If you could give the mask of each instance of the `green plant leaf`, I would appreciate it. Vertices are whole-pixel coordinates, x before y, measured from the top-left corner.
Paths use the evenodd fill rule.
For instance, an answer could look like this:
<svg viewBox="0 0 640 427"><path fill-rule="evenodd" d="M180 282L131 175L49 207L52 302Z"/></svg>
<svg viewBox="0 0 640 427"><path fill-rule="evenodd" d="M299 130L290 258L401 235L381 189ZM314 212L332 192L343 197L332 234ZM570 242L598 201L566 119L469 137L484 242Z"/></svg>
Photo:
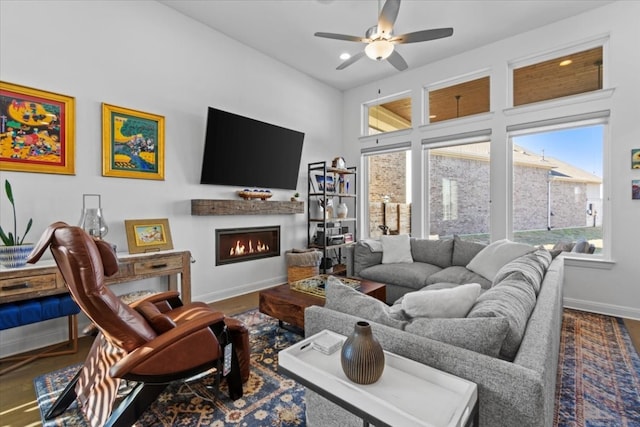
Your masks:
<svg viewBox="0 0 640 427"><path fill-rule="evenodd" d="M5 246L12 246L11 241L10 243L9 238L5 233L1 226L0 227L0 238L3 242Z"/></svg>
<svg viewBox="0 0 640 427"><path fill-rule="evenodd" d="M28 221L27 227L22 238L18 244L22 245L26 236L30 230L32 226L33 222L32 218Z"/></svg>
<svg viewBox="0 0 640 427"><path fill-rule="evenodd" d="M5 180L5 191L8 199L12 206L14 205L14 201L12 192L12 188L10 182L7 180Z"/></svg>

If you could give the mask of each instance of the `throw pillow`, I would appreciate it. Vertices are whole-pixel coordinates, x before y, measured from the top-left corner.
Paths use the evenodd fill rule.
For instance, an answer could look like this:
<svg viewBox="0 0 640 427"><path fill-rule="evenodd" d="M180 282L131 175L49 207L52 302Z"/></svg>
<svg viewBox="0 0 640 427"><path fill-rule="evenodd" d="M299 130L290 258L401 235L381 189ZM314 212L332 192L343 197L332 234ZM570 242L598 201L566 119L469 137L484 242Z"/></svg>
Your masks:
<svg viewBox="0 0 640 427"><path fill-rule="evenodd" d="M480 251L467 265L467 269L479 274L492 282L500 268L510 261L521 256L534 251L535 247L527 244L519 243L504 239L492 243Z"/></svg>
<svg viewBox="0 0 640 427"><path fill-rule="evenodd" d="M405 331L428 338L487 355L493 357L498 357L509 328L508 320L503 317L489 317L485 318L429 319L425 318L414 319L406 326Z"/></svg>
<svg viewBox="0 0 640 427"><path fill-rule="evenodd" d="M448 318L464 318L474 304L480 293L481 288L480 284L472 283L445 289L425 290L414 292L410 292L404 295L402 302L402 307L405 313L411 317Z"/></svg>
<svg viewBox="0 0 640 427"><path fill-rule="evenodd" d="M406 235L384 235L380 237L383 250L382 260L382 264L397 263L413 263L413 259L411 253L410 236L405 234Z"/></svg>
<svg viewBox="0 0 640 427"><path fill-rule="evenodd" d="M325 286L325 297L326 295L325 307L340 312L399 329L403 330L407 322L394 318L391 313L390 308L385 303L343 284L339 279L334 276L329 276Z"/></svg>
<svg viewBox="0 0 640 427"><path fill-rule="evenodd" d="M579 239L574 246L571 251L573 253L588 253L589 247L589 242L583 239Z"/></svg>
<svg viewBox="0 0 640 427"><path fill-rule="evenodd" d="M525 332L529 318L536 304L536 297L533 288L523 280L511 275L481 295L467 316L468 318L489 317L505 317L509 324L509 329L499 354L508 360L514 360Z"/></svg>

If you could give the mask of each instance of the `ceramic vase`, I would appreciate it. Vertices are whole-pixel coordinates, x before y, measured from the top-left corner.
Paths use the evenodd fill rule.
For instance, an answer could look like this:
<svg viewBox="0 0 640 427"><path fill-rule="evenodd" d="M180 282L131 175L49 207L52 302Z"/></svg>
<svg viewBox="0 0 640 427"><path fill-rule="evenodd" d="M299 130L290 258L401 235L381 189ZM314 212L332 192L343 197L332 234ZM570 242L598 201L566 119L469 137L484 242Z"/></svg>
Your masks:
<svg viewBox="0 0 640 427"><path fill-rule="evenodd" d="M0 246L0 265L1 265L7 268L18 268L23 267L26 263L28 256L34 248L34 244L21 244L23 245L11 246Z"/></svg>
<svg viewBox="0 0 640 427"><path fill-rule="evenodd" d="M337 213L337 217L340 218L347 218L348 214L348 207L345 202L338 204Z"/></svg>
<svg viewBox="0 0 640 427"><path fill-rule="evenodd" d="M341 362L342 368L346 376L352 381L359 384L371 384L376 382L381 376L383 372L385 364L384 353L380 344L373 336L370 324L364 321L358 321L354 328L353 334L349 336L343 345L341 353Z"/></svg>

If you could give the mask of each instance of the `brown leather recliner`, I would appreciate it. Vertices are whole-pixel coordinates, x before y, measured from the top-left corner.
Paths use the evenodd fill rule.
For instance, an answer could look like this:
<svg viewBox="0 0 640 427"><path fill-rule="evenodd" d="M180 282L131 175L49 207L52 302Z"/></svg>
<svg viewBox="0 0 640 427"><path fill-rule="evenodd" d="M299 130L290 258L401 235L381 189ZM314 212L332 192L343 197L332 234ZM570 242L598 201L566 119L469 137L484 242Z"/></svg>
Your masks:
<svg viewBox="0 0 640 427"><path fill-rule="evenodd" d="M129 305L123 303L104 283L104 277L114 275L118 270L118 260L110 245L100 240L95 240L80 228L59 222L49 226L27 260L35 264L49 246L72 297L99 331L83 367L69 384L45 417L52 418L61 414L76 399L88 420L95 426L112 425L132 425L164 389L169 382L188 378L215 368L216 395L222 371L223 345L232 341L236 350L233 355L231 372L227 378L231 399L242 396L241 375L246 382L249 371L249 355L248 334L243 324L228 318L228 328L223 313L213 311L206 303L196 302L183 305L177 292L168 292L152 295ZM121 379L135 381L136 385L114 410L113 406ZM239 362L236 352L242 354Z"/></svg>

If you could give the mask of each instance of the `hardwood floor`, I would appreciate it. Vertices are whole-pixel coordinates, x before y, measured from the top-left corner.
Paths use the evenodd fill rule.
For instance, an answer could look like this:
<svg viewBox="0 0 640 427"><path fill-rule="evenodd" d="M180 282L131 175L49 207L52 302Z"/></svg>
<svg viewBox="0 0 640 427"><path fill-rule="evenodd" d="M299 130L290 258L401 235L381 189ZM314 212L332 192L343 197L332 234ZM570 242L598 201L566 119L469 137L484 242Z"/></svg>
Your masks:
<svg viewBox="0 0 640 427"><path fill-rule="evenodd" d="M19 368L0 377L0 427L29 427L41 425L39 412L33 388L33 379L38 376L72 364L82 362L85 358L92 342L92 338L84 337L79 339L79 350L76 354L40 359L28 365ZM228 315L233 315L258 307L258 292L248 294L209 304L214 308ZM625 324L636 349L640 354L640 321L630 320L625 319Z"/></svg>

